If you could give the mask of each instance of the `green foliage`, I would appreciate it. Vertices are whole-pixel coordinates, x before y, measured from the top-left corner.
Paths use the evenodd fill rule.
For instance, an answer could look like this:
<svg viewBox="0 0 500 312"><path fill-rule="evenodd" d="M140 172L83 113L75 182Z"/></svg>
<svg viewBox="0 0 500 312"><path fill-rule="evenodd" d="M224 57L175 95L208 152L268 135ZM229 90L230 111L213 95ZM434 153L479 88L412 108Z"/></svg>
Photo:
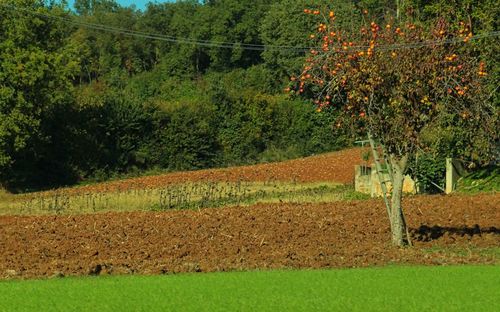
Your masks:
<svg viewBox="0 0 500 312"><path fill-rule="evenodd" d="M185 170L212 167L216 164L216 160L218 149L216 120L216 116L214 107L203 103L193 102L185 102L178 104L169 106L161 113L159 123L155 125L155 135L156 139L149 144L147 153L151 154L153 163L158 164L160 167L172 170Z"/></svg>
<svg viewBox="0 0 500 312"><path fill-rule="evenodd" d="M352 29L360 23L359 17L356 13L359 11L352 1L339 1L317 0L313 1L307 0L281 0L275 2L271 5L260 26L260 35L263 43L270 46L277 46L282 48L268 47L262 54L263 59L268 67L275 71L279 78L285 81L291 76L297 74L300 70L303 63L306 51L296 48L312 46L308 36L313 33L317 27L317 23L303 13L304 8L328 8L334 10L339 18L340 25L345 29Z"/></svg>
<svg viewBox="0 0 500 312"><path fill-rule="evenodd" d="M76 0L74 12L52 1L30 0L0 1L0 93L0 183L14 190L34 189L73 183L91 178L105 179L112 176L158 169L165 170L190 169L288 159L335 149L352 143L362 123L352 123L352 128L340 133L337 129L340 112L334 109L317 112L311 103L281 95L290 76L298 72L305 54L303 50L267 47L264 51L242 49L241 45L229 48L188 43L193 41L298 47L309 46L308 36L316 30L317 23L302 13L305 8L334 9L340 30L351 31L361 25L360 10L369 9L373 18L382 19L396 9L396 2L388 0L337 1L245 0L187 1L150 3L144 12L121 6L115 0ZM471 20L477 33L498 29L494 1L467 0L463 6L459 2L407 0L399 2L405 14L413 14L424 22L434 19L440 10ZM456 156L468 153L470 145L483 149L490 140L489 134L454 126L455 115L451 112L427 129L427 138L436 155ZM483 58L493 60L487 69L492 103L499 102L495 84L498 79L498 46L485 39L477 44ZM88 27L83 24L100 24L181 40L154 40ZM28 11L74 19L79 25L31 14ZM480 160L483 155L470 153L464 156Z"/></svg>
<svg viewBox="0 0 500 312"><path fill-rule="evenodd" d="M19 170L24 171L30 170L39 158L50 157L46 152L48 146L54 143L50 122L61 108L71 102L71 79L78 68L78 63L71 45L66 45L67 29L61 22L27 15L4 6L6 2L0 1L0 72L0 181L7 184L12 177L19 174ZM65 15L59 7L46 8L40 1L32 0L28 1L10 1L8 5L16 5L23 4L40 13L48 13L61 16Z"/></svg>
<svg viewBox="0 0 500 312"><path fill-rule="evenodd" d="M480 116L473 128L457 121L459 118L456 109L443 115L426 130L425 139L433 152L444 156L460 158L482 164L488 163L491 159L491 153L496 155L497 151L491 150L493 141L498 140L498 135L492 135L493 130L500 127L500 123L497 112L492 122L489 134L481 125L485 123L486 117L486 110L472 113ZM424 21L431 21L439 19L445 19L449 21L462 21L468 25L474 35L481 35L487 32L499 30L499 23L497 17L500 13L500 8L495 0L433 0L429 1L415 0L409 0L404 2L408 12L408 18L414 18ZM487 102L490 110L498 110L500 101L498 89L498 82L500 78L500 47L496 36L469 42L465 48L471 50L476 57L485 62L488 75L485 79L483 92L487 95L481 100ZM495 144L492 149L497 149L499 144Z"/></svg>
<svg viewBox="0 0 500 312"><path fill-rule="evenodd" d="M113 0L74 0L74 7L77 13L81 15L90 15L95 14L99 12L106 11L111 11L115 10L119 8L118 4Z"/></svg>
<svg viewBox="0 0 500 312"><path fill-rule="evenodd" d="M432 193L442 193L445 187L446 175L446 157L440 156L439 154L435 155L427 153L418 153L416 157L409 162L408 174L415 180L421 192Z"/></svg>
<svg viewBox="0 0 500 312"><path fill-rule="evenodd" d="M194 37L203 39L210 38L212 42L227 43L231 43L236 42L240 44L261 44L259 33L259 28L260 22L266 13L272 0L255 0L251 2L238 0L219 0L217 1L208 1L206 5L202 6L196 16L199 22L194 29L198 29ZM230 49L212 48L207 49L207 54L210 59L210 65L211 69L220 71L237 67L241 67L245 68L260 62L261 55L259 51L241 49L241 45L237 44L235 48Z"/></svg>
<svg viewBox="0 0 500 312"><path fill-rule="evenodd" d="M459 180L457 187L458 192L468 193L489 192L500 192L500 167L497 165L490 165L485 167L479 168L475 170Z"/></svg>
<svg viewBox="0 0 500 312"><path fill-rule="evenodd" d="M51 184L65 184L84 179L103 180L116 175L155 169L172 170L186 170L287 159L335 149L345 144L343 140L335 137L329 127L336 115L328 113L316 113L312 104L290 100L282 95L272 95L258 91L262 85L261 73L267 73L264 67L252 67L246 70L237 70L224 74L211 73L204 79L179 81L159 70L141 74L131 79L119 78L113 82L99 81L75 89L75 104L66 106L53 115L51 131L54 135L54 145L45 145L46 155L43 161L35 161L30 165L23 164L25 171L17 167L16 174L9 177L20 187L35 188L45 185L51 175L59 177ZM41 175L38 167L47 172ZM40 178L35 179L35 172Z"/></svg>
<svg viewBox="0 0 500 312"><path fill-rule="evenodd" d="M212 102L216 104L220 128L218 137L222 150L223 164L237 164L243 162L249 163L259 161L261 154L268 162L270 153L274 153L287 151L293 153L285 158L292 156L302 156L334 149L344 145L343 137L335 137L330 127L335 117L335 111L318 114L311 103L295 100L290 100L281 95L271 96L260 92L252 86L251 80L245 79L250 84L242 84L234 77L243 73L238 71L223 76L215 75L208 78L213 80L209 85L209 93ZM276 159L283 159L281 155Z"/></svg>
<svg viewBox="0 0 500 312"><path fill-rule="evenodd" d="M452 20L462 20L470 23L475 34L484 31L498 30L498 17L500 9L496 0L410 0L405 0L405 8L410 10L413 15L417 15L419 19L426 20L443 17Z"/></svg>

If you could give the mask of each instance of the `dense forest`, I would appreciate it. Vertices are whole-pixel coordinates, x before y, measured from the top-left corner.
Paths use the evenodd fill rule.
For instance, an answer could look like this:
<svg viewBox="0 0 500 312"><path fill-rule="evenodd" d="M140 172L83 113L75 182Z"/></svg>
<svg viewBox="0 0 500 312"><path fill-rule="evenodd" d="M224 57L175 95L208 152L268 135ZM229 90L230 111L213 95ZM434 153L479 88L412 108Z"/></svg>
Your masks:
<svg viewBox="0 0 500 312"><path fill-rule="evenodd" d="M0 0L0 185L16 192L70 184L88 180L99 180L122 174L135 174L150 170L185 170L271 161L314 154L344 147L359 139L359 132L333 126L340 112L334 106L319 112L312 101L285 93L292 76L300 71L310 42L308 38L317 26L315 21L303 13L304 8L327 6L336 12L339 24L347 31L358 29L366 16L361 13L367 9L373 19L384 19L390 16L426 23L440 16L466 21L476 34L498 31L498 0L336 0L232 0L180 1L173 3L149 4L144 11L121 6L112 0L76 0L74 8L69 8L65 1L21 0ZM492 85L498 81L498 46L493 39L485 38L471 45L481 58L489 59ZM460 152L460 134L448 136L437 141L435 158ZM498 105L498 91L491 98L493 105Z"/></svg>

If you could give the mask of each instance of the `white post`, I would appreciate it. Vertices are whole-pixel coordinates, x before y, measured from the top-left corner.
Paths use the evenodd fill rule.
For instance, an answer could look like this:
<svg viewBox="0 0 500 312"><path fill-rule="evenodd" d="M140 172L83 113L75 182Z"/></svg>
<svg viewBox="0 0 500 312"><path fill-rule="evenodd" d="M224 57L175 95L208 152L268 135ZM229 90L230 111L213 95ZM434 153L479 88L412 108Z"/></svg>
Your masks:
<svg viewBox="0 0 500 312"><path fill-rule="evenodd" d="M453 159L451 158L446 158L446 182L445 193L448 194L452 193L456 188L456 184L460 176L457 170L454 165Z"/></svg>

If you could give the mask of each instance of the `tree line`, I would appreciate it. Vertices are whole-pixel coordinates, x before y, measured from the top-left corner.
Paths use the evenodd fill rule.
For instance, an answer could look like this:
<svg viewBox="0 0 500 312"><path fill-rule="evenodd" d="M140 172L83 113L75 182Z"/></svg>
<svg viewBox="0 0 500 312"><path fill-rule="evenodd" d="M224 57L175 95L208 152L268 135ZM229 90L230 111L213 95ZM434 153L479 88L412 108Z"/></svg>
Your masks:
<svg viewBox="0 0 500 312"><path fill-rule="evenodd" d="M493 0L441 1L345 0L332 2L325 0L208 0L201 2L193 0L148 5L144 11L121 6L112 0L76 0L73 11L62 1L24 0L0 1L0 186L20 191L70 184L89 179L106 179L113 175L141 172L148 170L185 170L278 160L338 149L355 141L359 132L333 128L339 112L334 107L318 112L315 105L301 96L291 97L282 92L289 84L289 78L300 71L309 43L308 37L318 28L316 22L302 13L305 8L327 6L337 13L339 26L348 31L359 28L363 21L363 10L371 10L375 19L399 11L416 16L424 23L443 13L469 21L475 32L498 30L498 7ZM498 60L497 46L490 44L482 53ZM442 141L438 149L451 141Z"/></svg>

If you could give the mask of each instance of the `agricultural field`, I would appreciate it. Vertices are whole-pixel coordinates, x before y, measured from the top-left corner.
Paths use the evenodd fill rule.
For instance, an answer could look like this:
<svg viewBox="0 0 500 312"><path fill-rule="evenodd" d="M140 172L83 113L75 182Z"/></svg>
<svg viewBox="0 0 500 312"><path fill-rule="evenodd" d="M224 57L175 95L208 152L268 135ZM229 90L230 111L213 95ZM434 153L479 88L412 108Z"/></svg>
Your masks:
<svg viewBox="0 0 500 312"><path fill-rule="evenodd" d="M348 184L353 180L353 165L361 161L362 149L350 149L343 151L280 163L212 170L175 173L23 195L10 195L1 205L3 214L0 218L0 276L4 278L34 278L58 276L142 274L166 274L186 272L212 272L269 269L288 269L362 267L391 265L498 264L500 259L500 209L500 198L496 192L473 194L462 193L450 196L434 195L409 196L404 201L414 248L401 249L390 245L390 232L382 201L354 192ZM294 179L287 181L287 173Z"/></svg>
<svg viewBox="0 0 500 312"><path fill-rule="evenodd" d="M121 274L164 274L186 272L206 272L264 269L358 267L393 264L498 264L500 237L497 226L500 217L498 196L494 195L469 197L417 197L409 199L405 204L412 207L407 213L413 233L415 248L399 249L390 245L390 233L383 214L383 204L376 200L345 202L326 204L262 204L257 206L159 212L106 213L63 216L5 216L0 218L1 256L0 267L3 277L36 277Z"/></svg>
<svg viewBox="0 0 500 312"><path fill-rule="evenodd" d="M277 163L272 163L221 169L181 172L135 178L36 193L31 193L13 196L4 193L0 206L0 214L52 214L91 213L109 211L165 210L170 209L220 207L231 205L248 205L260 203L291 202L327 202L331 201L368 198L362 194L356 194L349 185L353 183L354 177L353 166L361 162L362 150L354 148L337 152Z"/></svg>

